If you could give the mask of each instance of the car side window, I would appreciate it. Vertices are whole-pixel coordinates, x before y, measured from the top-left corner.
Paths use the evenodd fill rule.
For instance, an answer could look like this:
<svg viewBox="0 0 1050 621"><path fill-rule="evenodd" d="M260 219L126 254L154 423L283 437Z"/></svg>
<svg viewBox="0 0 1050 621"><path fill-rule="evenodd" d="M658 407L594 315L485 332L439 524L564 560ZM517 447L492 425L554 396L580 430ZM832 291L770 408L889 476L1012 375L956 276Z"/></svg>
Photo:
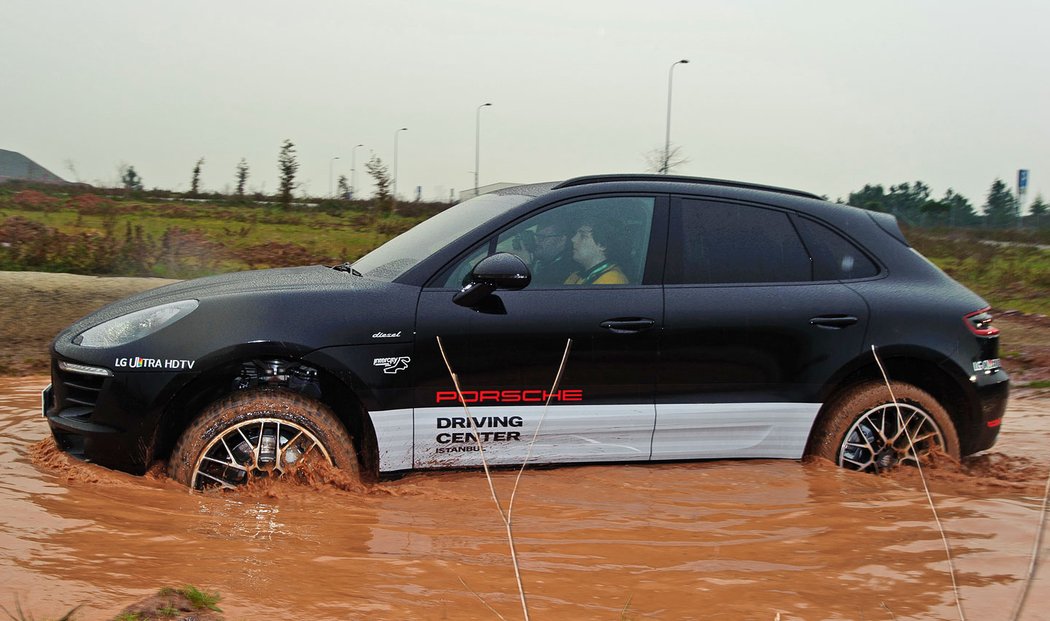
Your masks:
<svg viewBox="0 0 1050 621"><path fill-rule="evenodd" d="M639 284L643 276L649 245L655 199L651 197L604 197L578 201L558 206L528 218L482 242L451 268L439 281L443 286L458 288L465 284L473 267L482 259L495 253L506 252L519 256L529 267L533 279L528 289L578 286Z"/></svg>
<svg viewBox="0 0 1050 621"><path fill-rule="evenodd" d="M665 283L671 284L765 283L810 281L812 272L810 258L787 214L780 211L752 206L699 200L683 199L672 208Z"/></svg>
<svg viewBox="0 0 1050 621"><path fill-rule="evenodd" d="M805 243L813 259L813 279L817 281L854 279L872 277L879 273L879 267L850 241L828 227L806 218L797 218L796 222Z"/></svg>

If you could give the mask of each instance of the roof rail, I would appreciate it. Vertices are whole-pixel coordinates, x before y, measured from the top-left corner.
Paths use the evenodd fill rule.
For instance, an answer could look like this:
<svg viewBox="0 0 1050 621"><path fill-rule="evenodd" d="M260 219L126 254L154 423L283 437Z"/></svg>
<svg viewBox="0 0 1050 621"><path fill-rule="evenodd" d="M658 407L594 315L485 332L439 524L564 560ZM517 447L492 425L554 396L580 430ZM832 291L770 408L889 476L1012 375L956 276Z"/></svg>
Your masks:
<svg viewBox="0 0 1050 621"><path fill-rule="evenodd" d="M774 192L808 198L823 200L823 197L804 191L752 183L719 179L659 174L628 173L626 174L606 174L582 176L569 179L558 184L552 189L558 189L607 182L625 182L638 181L699 184Z"/></svg>

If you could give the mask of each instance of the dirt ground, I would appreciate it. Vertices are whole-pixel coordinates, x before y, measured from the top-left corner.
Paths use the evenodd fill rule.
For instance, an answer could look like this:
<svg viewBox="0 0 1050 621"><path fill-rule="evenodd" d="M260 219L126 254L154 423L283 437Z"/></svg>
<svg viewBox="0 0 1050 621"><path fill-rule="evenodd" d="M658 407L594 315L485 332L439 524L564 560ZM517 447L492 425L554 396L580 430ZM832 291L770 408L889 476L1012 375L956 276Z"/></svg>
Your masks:
<svg viewBox="0 0 1050 621"><path fill-rule="evenodd" d="M0 372L9 376L48 372L48 345L57 333L76 319L109 303L138 292L175 282L171 280L150 278L101 277L36 272L0 272L0 342L5 343L0 353Z"/></svg>
<svg viewBox="0 0 1050 621"><path fill-rule="evenodd" d="M177 281L150 278L100 277L34 272L0 272L0 341L6 345L0 352L0 374L15 375L46 373L48 369L48 343L59 331L76 319L111 302L138 292ZM1000 354L1016 388L1036 382L1050 382L1050 317L1027 315L1006 309L996 309L996 324L1002 331Z"/></svg>

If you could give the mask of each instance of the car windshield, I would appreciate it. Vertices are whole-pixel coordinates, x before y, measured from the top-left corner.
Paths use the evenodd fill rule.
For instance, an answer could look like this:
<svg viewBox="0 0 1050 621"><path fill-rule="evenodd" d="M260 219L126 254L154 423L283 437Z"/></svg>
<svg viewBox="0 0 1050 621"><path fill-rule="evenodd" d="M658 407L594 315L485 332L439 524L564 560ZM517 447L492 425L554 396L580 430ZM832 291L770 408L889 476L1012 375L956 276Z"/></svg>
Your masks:
<svg viewBox="0 0 1050 621"><path fill-rule="evenodd" d="M458 204L428 219L370 252L354 263L352 267L364 276L381 280L392 281L422 260L453 241L463 234L529 200L530 196L511 194L485 194Z"/></svg>

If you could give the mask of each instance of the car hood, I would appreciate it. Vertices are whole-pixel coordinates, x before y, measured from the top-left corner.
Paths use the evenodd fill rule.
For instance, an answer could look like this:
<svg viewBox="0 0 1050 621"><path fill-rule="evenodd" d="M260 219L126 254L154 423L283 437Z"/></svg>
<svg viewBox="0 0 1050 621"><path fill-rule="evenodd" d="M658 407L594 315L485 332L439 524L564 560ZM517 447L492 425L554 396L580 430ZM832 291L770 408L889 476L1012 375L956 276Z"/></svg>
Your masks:
<svg viewBox="0 0 1050 621"><path fill-rule="evenodd" d="M403 310L407 306L414 310L414 299L419 289L363 277L321 266L308 266L232 273L180 282L137 294L113 303L76 321L56 337L56 342L66 342L90 327L132 312L180 300L194 299L200 301L200 308L193 315L207 315L208 321L238 333L237 326L259 321L260 316L284 316L287 324L317 323L326 320L346 321L345 313L336 318L333 309L357 308L359 317L364 306L375 310L364 315L380 316L391 302Z"/></svg>

